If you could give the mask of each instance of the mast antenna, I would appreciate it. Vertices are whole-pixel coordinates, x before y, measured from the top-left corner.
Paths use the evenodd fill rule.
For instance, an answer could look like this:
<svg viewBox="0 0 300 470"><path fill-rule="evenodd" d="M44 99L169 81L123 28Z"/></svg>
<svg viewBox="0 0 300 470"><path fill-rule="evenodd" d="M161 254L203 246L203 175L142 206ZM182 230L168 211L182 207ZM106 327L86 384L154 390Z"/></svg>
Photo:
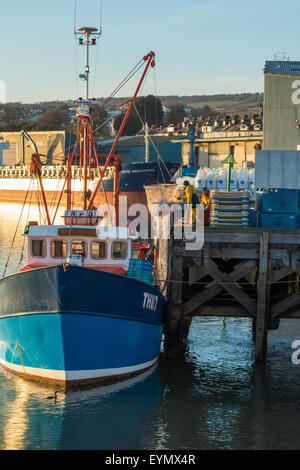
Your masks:
<svg viewBox="0 0 300 470"><path fill-rule="evenodd" d="M87 102L89 99L89 80L90 68L89 64L90 50L90 46L97 46L97 37L100 38L102 34L102 0L100 0L100 12L99 25L96 27L85 26L83 27L77 27L77 0L73 0L75 1L74 16L74 35L76 39L78 39L80 45L86 46L86 59L85 72L78 77L84 81L85 81L85 98Z"/></svg>
<svg viewBox="0 0 300 470"><path fill-rule="evenodd" d="M103 0L99 0L99 23L97 26L97 33L93 34L96 36L100 36L99 37L102 35L103 25ZM77 20L78 4L78 0L74 0L74 35L75 37L78 35Z"/></svg>

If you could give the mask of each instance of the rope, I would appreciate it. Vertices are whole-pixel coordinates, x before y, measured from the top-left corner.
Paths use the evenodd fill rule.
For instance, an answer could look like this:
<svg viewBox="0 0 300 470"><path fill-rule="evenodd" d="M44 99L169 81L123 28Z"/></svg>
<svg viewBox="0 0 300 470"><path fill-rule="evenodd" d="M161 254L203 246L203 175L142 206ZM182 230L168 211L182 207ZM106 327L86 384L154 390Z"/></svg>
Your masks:
<svg viewBox="0 0 300 470"><path fill-rule="evenodd" d="M54 214L56 207L55 208L56 200L56 196L57 196L59 192L59 188L60 182L63 178L63 167L61 167L61 171L59 173L58 177L58 181L52 198L51 202L49 206L49 215L51 220L52 218L52 217ZM51 215L50 213L51 211Z"/></svg>
<svg viewBox="0 0 300 470"><path fill-rule="evenodd" d="M40 192L37 178L33 180L36 182L36 187L33 189L35 189L37 201L39 213L40 223L46 225L47 225L45 216L42 210L41 209L42 205L40 197Z"/></svg>
<svg viewBox="0 0 300 470"><path fill-rule="evenodd" d="M192 286L193 285L207 285L205 286L212 285L218 285L222 286L227 285L250 285L254 287L255 285L259 285L259 281L256 281L252 283L250 282L233 282L221 283L214 280L208 282L194 281L196 282L175 280L165 279L156 279L158 282L167 283L188 284ZM288 284L292 283L296 284L300 282L297 280L288 280L286 281L275 281L273 282L269 281L265 283L267 284ZM140 280L150 280L146 278L141 278L139 277Z"/></svg>
<svg viewBox="0 0 300 470"><path fill-rule="evenodd" d="M19 218L14 234L12 241L12 242L7 260L5 266L2 276L3 279L6 274L7 270L11 255L13 247L18 230L19 226L22 216L23 212L29 192L31 184L33 180L33 176L28 187L24 201Z"/></svg>
<svg viewBox="0 0 300 470"><path fill-rule="evenodd" d="M23 241L21 253L19 262L17 266L16 271L19 271L19 269L24 258L25 239L25 238L26 237L23 237ZM32 199L32 194L33 192L31 190L30 194L30 198L28 210L26 222L26 226L27 225L29 221L29 217L31 205Z"/></svg>

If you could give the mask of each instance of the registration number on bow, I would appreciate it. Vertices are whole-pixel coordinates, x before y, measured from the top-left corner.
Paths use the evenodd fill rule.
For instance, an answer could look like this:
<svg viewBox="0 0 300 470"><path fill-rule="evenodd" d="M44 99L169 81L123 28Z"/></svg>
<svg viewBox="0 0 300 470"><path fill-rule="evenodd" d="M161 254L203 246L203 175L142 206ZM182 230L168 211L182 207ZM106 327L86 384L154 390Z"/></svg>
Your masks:
<svg viewBox="0 0 300 470"><path fill-rule="evenodd" d="M158 296L145 292L144 291L144 295L143 308L146 309L153 311L156 311L158 303Z"/></svg>

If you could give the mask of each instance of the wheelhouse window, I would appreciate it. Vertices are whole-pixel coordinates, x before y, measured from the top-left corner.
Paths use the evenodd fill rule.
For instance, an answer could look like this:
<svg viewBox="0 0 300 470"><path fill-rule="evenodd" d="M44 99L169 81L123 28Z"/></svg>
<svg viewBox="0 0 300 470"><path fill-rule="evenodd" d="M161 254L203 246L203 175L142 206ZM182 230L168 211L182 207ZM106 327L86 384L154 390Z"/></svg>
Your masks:
<svg viewBox="0 0 300 470"><path fill-rule="evenodd" d="M65 258L67 254L67 244L65 240L52 240L51 245L51 256L54 258Z"/></svg>
<svg viewBox="0 0 300 470"><path fill-rule="evenodd" d="M31 255L34 257L45 257L46 255L46 243L44 239L35 239L31 240Z"/></svg>
<svg viewBox="0 0 300 470"><path fill-rule="evenodd" d="M86 242L82 240L73 240L72 243L72 254L74 254L81 255L84 259L86 256Z"/></svg>
<svg viewBox="0 0 300 470"><path fill-rule="evenodd" d="M104 259L106 256L106 246L105 242L93 241L95 242L91 242L91 258L94 259Z"/></svg>
<svg viewBox="0 0 300 470"><path fill-rule="evenodd" d="M112 245L112 258L115 259L125 259L127 256L127 243L122 241L123 242L114 242Z"/></svg>

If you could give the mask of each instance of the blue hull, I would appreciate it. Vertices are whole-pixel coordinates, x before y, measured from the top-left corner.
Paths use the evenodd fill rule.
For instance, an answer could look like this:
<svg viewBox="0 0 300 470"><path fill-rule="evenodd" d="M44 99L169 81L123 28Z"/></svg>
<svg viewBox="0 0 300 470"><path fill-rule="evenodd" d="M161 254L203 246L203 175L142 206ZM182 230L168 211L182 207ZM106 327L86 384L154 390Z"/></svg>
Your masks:
<svg viewBox="0 0 300 470"><path fill-rule="evenodd" d="M140 372L152 366L158 358L162 331L162 315L164 304L164 298L158 290L142 282L114 274L73 266L65 273L60 265L20 273L7 277L0 282L0 295L3 300L0 310L0 362L2 366L18 374L67 386L93 381L117 379ZM156 301L147 302L149 296Z"/></svg>

